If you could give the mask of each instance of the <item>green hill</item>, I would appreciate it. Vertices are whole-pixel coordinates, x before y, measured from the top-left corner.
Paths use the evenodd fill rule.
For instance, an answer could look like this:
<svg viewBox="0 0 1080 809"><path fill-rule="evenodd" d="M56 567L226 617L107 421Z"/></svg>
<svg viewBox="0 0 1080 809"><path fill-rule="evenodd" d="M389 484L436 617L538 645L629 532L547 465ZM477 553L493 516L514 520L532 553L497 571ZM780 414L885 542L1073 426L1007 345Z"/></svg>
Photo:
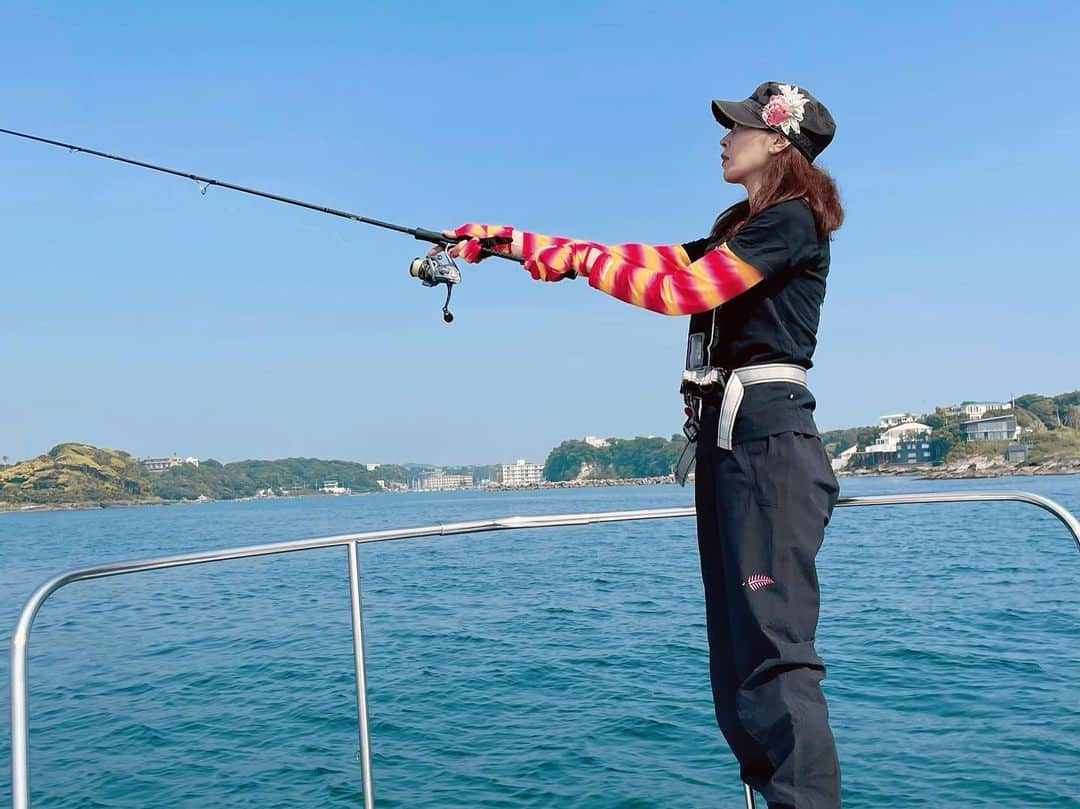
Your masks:
<svg viewBox="0 0 1080 809"><path fill-rule="evenodd" d="M255 496L258 491L271 489L278 495L284 490L293 495L316 494L325 481L333 480L355 492L382 491L383 485L402 484L435 470L432 466L416 464L398 465L384 464L371 471L362 463L311 458L290 458L274 460L244 460L224 464L211 459L196 465L182 464L157 473L147 472L129 453L77 443L60 444L41 457L0 468L0 506L90 504L197 500L201 498L224 500ZM490 477L491 467L468 467L461 470Z"/></svg>
<svg viewBox="0 0 1080 809"><path fill-rule="evenodd" d="M147 480L135 459L125 452L76 443L65 443L57 446L44 455L0 469L0 503L21 504L59 504L122 501L146 499L152 496Z"/></svg>
<svg viewBox="0 0 1080 809"><path fill-rule="evenodd" d="M608 439L608 446L596 447L579 440L564 441L550 452L545 463L544 476L549 481L568 481L580 478L593 480L657 477L669 476L685 445L685 440L681 434L676 434L669 440L657 437L640 437L632 439Z"/></svg>

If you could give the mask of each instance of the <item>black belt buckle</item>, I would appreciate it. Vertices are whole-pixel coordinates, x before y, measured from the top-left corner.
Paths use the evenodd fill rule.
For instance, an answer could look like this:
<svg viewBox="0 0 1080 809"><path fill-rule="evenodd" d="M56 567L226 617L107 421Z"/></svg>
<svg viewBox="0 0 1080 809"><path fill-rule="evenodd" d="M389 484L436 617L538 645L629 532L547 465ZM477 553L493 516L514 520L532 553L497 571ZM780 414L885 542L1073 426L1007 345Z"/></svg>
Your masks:
<svg viewBox="0 0 1080 809"><path fill-rule="evenodd" d="M680 385L680 391L684 398L686 418L682 431L690 443L697 441L700 430L702 408L705 401L719 401L730 375L730 370L716 367L702 367L686 371Z"/></svg>
<svg viewBox="0 0 1080 809"><path fill-rule="evenodd" d="M683 433L689 443L693 443L697 440L700 429L700 422L702 399L689 395L684 395L686 418L682 428Z"/></svg>
<svg viewBox="0 0 1080 809"><path fill-rule="evenodd" d="M704 384L693 380L683 379L679 391L685 396L690 396L700 398L719 398L722 394L731 373L725 369L714 368L709 371L715 371L716 379Z"/></svg>

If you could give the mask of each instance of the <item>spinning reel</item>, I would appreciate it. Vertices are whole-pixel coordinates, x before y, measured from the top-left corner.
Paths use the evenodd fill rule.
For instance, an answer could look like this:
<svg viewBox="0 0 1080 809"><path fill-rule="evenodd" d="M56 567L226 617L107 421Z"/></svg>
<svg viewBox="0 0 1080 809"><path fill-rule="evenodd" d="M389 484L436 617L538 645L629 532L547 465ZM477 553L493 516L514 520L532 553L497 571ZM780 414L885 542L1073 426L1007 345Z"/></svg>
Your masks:
<svg viewBox="0 0 1080 809"><path fill-rule="evenodd" d="M444 246L441 251L433 255L414 258L410 264L409 272L412 277L419 278L425 287L434 287L440 284L445 284L447 288L446 297L443 308L443 318L446 323L451 323L454 319L453 314L449 311L449 307L453 286L461 282L461 275L460 270Z"/></svg>
<svg viewBox="0 0 1080 809"><path fill-rule="evenodd" d="M424 286L431 287L444 283L448 289L443 309L443 318L446 323L453 323L454 317L449 308L453 286L461 282L461 272L448 251L452 245L447 240L446 235L421 228L416 228L407 231L417 239L438 245L440 251L423 257L414 258L410 264L410 275L421 280ZM511 243L510 237L498 237L480 240L481 245L479 253L480 257L491 256L522 263L522 258L495 250L495 245Z"/></svg>

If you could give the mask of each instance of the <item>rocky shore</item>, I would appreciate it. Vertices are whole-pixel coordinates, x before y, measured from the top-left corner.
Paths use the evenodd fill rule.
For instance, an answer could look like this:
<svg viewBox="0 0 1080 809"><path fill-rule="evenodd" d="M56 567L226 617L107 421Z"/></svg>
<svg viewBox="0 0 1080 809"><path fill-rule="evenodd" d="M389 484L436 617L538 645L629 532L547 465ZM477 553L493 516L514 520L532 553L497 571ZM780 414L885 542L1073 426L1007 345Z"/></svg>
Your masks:
<svg viewBox="0 0 1080 809"><path fill-rule="evenodd" d="M675 483L673 476L666 476L635 478L600 479L588 479L552 482L545 482L516 486L505 486L494 483L484 487L485 490L494 491L518 491L536 489L563 489L593 487L620 486L637 486L667 484Z"/></svg>
<svg viewBox="0 0 1080 809"><path fill-rule="evenodd" d="M205 498L198 500L167 500L159 498L145 498L147 499L42 504L16 503L0 503L0 513L9 512L18 512L95 509L152 505L179 505L203 502L223 502ZM545 489L566 489L592 487L635 486L674 484L674 479L670 476L657 477L546 482L521 486L503 486L499 484L493 484L473 490L498 492L505 491L509 492ZM260 498L230 498L227 502L235 502ZM296 495L301 496L326 496L324 495Z"/></svg>
<svg viewBox="0 0 1080 809"><path fill-rule="evenodd" d="M1080 459L1058 459L1039 462L1011 463L1002 458L969 458L959 461L944 463L938 466L922 465L891 465L872 469L842 470L836 473L839 477L882 476L910 476L922 480L967 479L1022 476L1080 474Z"/></svg>
<svg viewBox="0 0 1080 809"><path fill-rule="evenodd" d="M144 498L142 499L131 499L75 502L61 503L28 503L0 502L0 513L11 512L28 512L70 510L78 510L131 507L150 505L173 505L185 502L198 502L196 501L174 501L157 498Z"/></svg>

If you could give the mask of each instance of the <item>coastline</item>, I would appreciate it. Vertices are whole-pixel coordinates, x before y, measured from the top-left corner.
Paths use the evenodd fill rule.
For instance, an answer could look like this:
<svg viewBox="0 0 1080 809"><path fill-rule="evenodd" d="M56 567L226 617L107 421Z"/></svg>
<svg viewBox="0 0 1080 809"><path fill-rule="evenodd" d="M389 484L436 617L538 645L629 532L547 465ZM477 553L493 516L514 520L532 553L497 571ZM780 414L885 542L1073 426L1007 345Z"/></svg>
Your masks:
<svg viewBox="0 0 1080 809"><path fill-rule="evenodd" d="M180 501L174 501L154 498L142 500L125 500L55 503L0 503L0 515L7 513L18 513L48 511L84 510L114 508L126 508L151 505L165 505L194 504L202 502L214 502L209 500L198 501L194 500Z"/></svg>
<svg viewBox="0 0 1080 809"><path fill-rule="evenodd" d="M199 500L169 500L158 498L139 500L128 500L35 504L0 503L0 514L57 511L88 510L111 508L126 508L142 506L162 506L195 505L207 503L238 502L257 500L274 500L332 496L319 494L307 494L284 497L245 497L214 499L206 498ZM548 482L518 486L495 485L447 490L430 490L439 491L506 492L546 489L560 489L594 487L674 484L674 479L669 476L659 477ZM362 492L346 496L367 496L379 492ZM416 491L388 492L385 494L404 494L421 493Z"/></svg>
<svg viewBox="0 0 1080 809"><path fill-rule="evenodd" d="M517 486L504 486L500 484L493 484L483 487L474 487L479 491L515 491L549 489L561 489L595 487L624 486L635 486L669 484L675 484L674 478L669 475L663 476L636 478L590 479L566 481L547 481Z"/></svg>
<svg viewBox="0 0 1080 809"><path fill-rule="evenodd" d="M1011 464L1001 459L978 458L936 466L922 465L884 466L872 469L840 470L834 472L838 478L853 477L908 477L918 480L941 480L1047 476L1080 474L1080 459L1054 460L1037 463ZM150 499L37 504L0 503L0 514L16 513L127 508L142 506L172 506L271 499L293 499L307 497L324 497L328 495L308 494L282 498L246 497L215 499L185 500ZM432 491L511 492L595 487L677 485L672 476L543 482L517 486L493 485ZM389 494L411 494L420 492L411 490L399 492L382 492ZM363 492L349 496L366 496L378 492Z"/></svg>
<svg viewBox="0 0 1080 809"><path fill-rule="evenodd" d="M977 479L1015 476L1024 477L1080 474L1080 459L1051 460L1040 462L1010 463L1002 459L973 458L934 466L928 465L888 465L872 469L840 470L836 472L837 477L886 476L906 476L921 480Z"/></svg>

